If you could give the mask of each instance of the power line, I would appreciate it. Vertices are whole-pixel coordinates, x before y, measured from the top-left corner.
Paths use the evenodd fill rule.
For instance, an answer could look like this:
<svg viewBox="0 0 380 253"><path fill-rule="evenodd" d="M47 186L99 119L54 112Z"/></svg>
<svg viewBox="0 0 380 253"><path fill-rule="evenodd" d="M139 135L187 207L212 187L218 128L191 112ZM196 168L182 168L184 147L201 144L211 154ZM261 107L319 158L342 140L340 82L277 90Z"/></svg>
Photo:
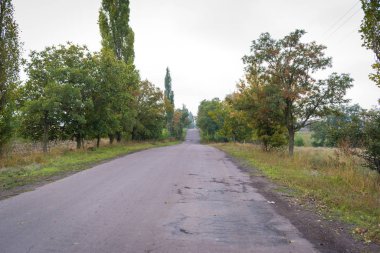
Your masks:
<svg viewBox="0 0 380 253"><path fill-rule="evenodd" d="M326 37L330 37L340 29L353 17L359 13L360 10L361 12L361 9L358 9L356 12L351 15L339 26L332 32Z"/></svg>
<svg viewBox="0 0 380 253"><path fill-rule="evenodd" d="M329 29L328 29L323 33L323 37L324 36L328 35L331 30L337 25L352 11L360 2L361 1L355 1L354 5L347 11L337 20L333 23L334 24L330 26ZM351 15L350 19L352 17Z"/></svg>

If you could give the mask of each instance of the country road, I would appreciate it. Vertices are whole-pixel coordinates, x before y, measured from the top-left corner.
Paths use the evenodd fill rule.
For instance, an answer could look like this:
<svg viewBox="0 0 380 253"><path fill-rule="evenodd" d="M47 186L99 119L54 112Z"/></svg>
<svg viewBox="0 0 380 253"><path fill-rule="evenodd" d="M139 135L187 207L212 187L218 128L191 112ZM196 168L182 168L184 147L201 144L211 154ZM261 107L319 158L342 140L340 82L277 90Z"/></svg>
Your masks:
<svg viewBox="0 0 380 253"><path fill-rule="evenodd" d="M186 141L178 145L147 150L122 157L41 187L33 191L0 201L0 253L53 252L83 253L170 252L243 252L267 253L276 252L317 252L309 241L304 239L295 227L286 219L275 212L271 204L251 186L249 176L242 172L220 151L208 146L199 144L199 133L195 130L189 130Z"/></svg>

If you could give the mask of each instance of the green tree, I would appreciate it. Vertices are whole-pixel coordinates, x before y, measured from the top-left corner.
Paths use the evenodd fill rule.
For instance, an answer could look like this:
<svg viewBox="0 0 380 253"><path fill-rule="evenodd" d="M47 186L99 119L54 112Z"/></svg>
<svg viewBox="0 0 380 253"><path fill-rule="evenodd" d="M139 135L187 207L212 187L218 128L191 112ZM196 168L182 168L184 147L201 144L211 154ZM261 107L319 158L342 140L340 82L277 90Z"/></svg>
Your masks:
<svg viewBox="0 0 380 253"><path fill-rule="evenodd" d="M102 38L102 42L103 48L107 48L112 50L118 60L122 60L128 64L134 64L134 33L132 29L129 25L130 15L129 0L102 0L102 4L99 13L99 25Z"/></svg>
<svg viewBox="0 0 380 253"><path fill-rule="evenodd" d="M223 126L225 117L221 108L223 103L217 98L210 100L203 100L200 104L198 108L197 125L201 131L202 139L210 141L215 141L219 140L217 133Z"/></svg>
<svg viewBox="0 0 380 253"><path fill-rule="evenodd" d="M262 144L263 148L265 151L285 145L287 142L287 137L283 112L281 109L284 105L280 95L280 92L277 86L270 83L264 83L265 80L248 79L246 85L245 81L238 85L238 91L233 96L232 103L236 110L244 112L251 128L252 128L255 139L259 140ZM249 128L246 129L247 133L249 133Z"/></svg>
<svg viewBox="0 0 380 253"><path fill-rule="evenodd" d="M222 125L220 130L217 131L217 139L232 141L244 142L252 140L253 131L251 126L250 121L247 115L247 112L240 110L236 110L234 107L236 97L235 95L237 94L233 94L226 97L225 101L222 102L219 113L218 114L224 116L218 118L222 118L223 125Z"/></svg>
<svg viewBox="0 0 380 253"><path fill-rule="evenodd" d="M365 111L358 105L347 106L345 105L340 107L337 111L332 114L325 117L317 121L310 126L312 132L313 146L318 146L337 147L341 145L347 145L354 148L362 147L363 143L363 137L364 117Z"/></svg>
<svg viewBox="0 0 380 253"><path fill-rule="evenodd" d="M278 86L281 96L283 106L281 109L283 113L285 125L288 131L289 143L289 154L293 156L294 148L294 141L295 133L304 127L310 124L310 119L314 117L320 117L329 113L331 108L346 101L344 97L347 89L352 86L352 79L346 74L339 75L335 73L331 74L326 80L317 80L312 76L318 71L323 70L331 66L331 58L325 56L325 46L316 44L315 42L307 43L301 42L301 38L306 32L302 30L296 30L283 38L278 40L272 38L269 33L262 34L259 39L252 42L251 50L251 54L244 56L243 60L246 65L245 70L249 79L258 81L266 85L266 84Z"/></svg>
<svg viewBox="0 0 380 253"><path fill-rule="evenodd" d="M370 75L370 78L380 87L380 0L361 0L362 6L364 13L364 17L361 25L360 30L362 37L363 42L363 46L370 50L374 52L376 60L372 67L375 71L375 73Z"/></svg>
<svg viewBox="0 0 380 253"><path fill-rule="evenodd" d="M375 170L380 174L380 110L370 110L366 115L364 131L364 151L361 156L365 159L367 166L371 169Z"/></svg>
<svg viewBox="0 0 380 253"><path fill-rule="evenodd" d="M165 111L163 95L162 91L147 80L141 82L137 99L137 121L133 129L133 139L136 140L157 139L161 137L162 131L165 125Z"/></svg>
<svg viewBox="0 0 380 253"><path fill-rule="evenodd" d="M90 88L90 95L93 106L88 114L87 124L87 128L89 131L89 137L97 139L97 147L99 147L101 138L106 136L110 133L114 133L118 127L119 123L117 115L113 110L116 98L115 94L115 90L118 90L119 85L114 82L115 71L117 73L117 61L110 50L104 49L99 53L95 54L92 59L91 74L90 74L93 78L92 85Z"/></svg>
<svg viewBox="0 0 380 253"><path fill-rule="evenodd" d="M86 47L79 46L69 43L66 45L61 45L57 47L49 47L40 52L33 51L30 55L30 60L27 64L26 71L29 78L22 90L22 133L26 136L34 139L43 140L44 147L44 151L47 152L48 139L68 139L75 138L77 144L77 148L81 148L83 140L87 133L86 123L88 114L92 107L90 92L93 81L91 75L91 65L92 57Z"/></svg>
<svg viewBox="0 0 380 253"><path fill-rule="evenodd" d="M174 93L172 90L172 81L169 68L166 69L165 81L165 85L164 98L166 114L166 119L167 129L172 137L174 132L173 127L174 107Z"/></svg>
<svg viewBox="0 0 380 253"><path fill-rule="evenodd" d="M11 0L2 0L0 3L0 156L2 153L4 144L7 142L12 135L12 129L13 131L12 123L15 104L15 93L19 78L20 54L20 48L18 26L14 19L14 8Z"/></svg>
<svg viewBox="0 0 380 253"><path fill-rule="evenodd" d="M99 26L102 38L102 42L103 50L111 50L116 58L116 59L125 63L124 70L125 71L124 78L126 78L126 87L119 93L114 92L114 96L117 96L116 100L122 104L118 103L114 104L114 113L117 115L119 122L112 127L117 132L109 133L110 142L112 143L115 138L120 142L123 134L127 134L127 137L131 137L133 125L136 121L136 102L134 98L137 94L140 80L134 65L134 33L132 29L129 25L130 8L129 7L129 0L102 0L102 5L99 14ZM115 76L112 79L118 78L122 76Z"/></svg>

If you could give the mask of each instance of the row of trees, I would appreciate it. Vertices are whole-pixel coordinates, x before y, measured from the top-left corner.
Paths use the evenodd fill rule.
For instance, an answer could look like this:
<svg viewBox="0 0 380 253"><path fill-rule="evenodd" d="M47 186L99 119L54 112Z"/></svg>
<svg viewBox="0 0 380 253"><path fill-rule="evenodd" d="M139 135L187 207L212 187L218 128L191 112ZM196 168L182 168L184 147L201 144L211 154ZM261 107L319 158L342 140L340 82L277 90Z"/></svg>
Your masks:
<svg viewBox="0 0 380 253"><path fill-rule="evenodd" d="M80 149L85 139L97 139L97 147L101 138L108 137L111 143L124 139L134 140L158 139L163 137L164 128L169 127L169 137L182 137L182 129L189 125L189 113L186 107L174 111L174 96L170 86L170 96L164 95L162 91L147 80L142 81L134 64L134 34L129 24L129 1L121 0L103 0L99 15L99 25L102 37L102 48L100 52L90 52L87 47L68 43L64 45L48 47L40 52L32 51L24 64L28 79L23 85L19 80L20 50L18 27L14 20L11 0L0 1L0 131L0 150L14 134L31 140L42 141L44 152L48 151L48 141L74 139ZM167 70L167 79L171 80L169 70Z"/></svg>
<svg viewBox="0 0 380 253"><path fill-rule="evenodd" d="M349 139L352 146L359 146L366 150L362 155L368 160L372 167L380 170L380 135L375 129L380 129L380 114L378 110L365 111L356 107L346 107L347 101L345 97L346 92L352 85L353 79L347 74L332 73L325 79L317 79L315 74L330 67L332 59L325 56L326 47L313 42L304 44L301 40L306 31L298 30L278 40L273 39L268 33L262 34L259 39L252 42L251 54L243 57L245 65L245 79L240 81L237 87L237 91L227 96L223 102L218 99L202 101L199 107L197 123L202 132L203 138L215 141L221 141L260 142L266 151L288 144L289 154L293 156L295 133L305 127L311 126L315 131L315 141L323 145L337 145L341 141ZM344 118L349 117L353 124L348 125ZM358 110L360 111L360 120L355 118ZM337 119L343 119L338 124ZM337 139L331 142L333 138Z"/></svg>

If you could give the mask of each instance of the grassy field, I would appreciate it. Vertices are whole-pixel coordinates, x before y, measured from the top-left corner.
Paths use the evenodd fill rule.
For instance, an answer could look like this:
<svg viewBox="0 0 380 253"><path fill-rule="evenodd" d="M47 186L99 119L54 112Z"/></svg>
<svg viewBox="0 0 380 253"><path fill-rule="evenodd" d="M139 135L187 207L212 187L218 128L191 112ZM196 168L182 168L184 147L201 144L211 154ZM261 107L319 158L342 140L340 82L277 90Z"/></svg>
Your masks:
<svg viewBox="0 0 380 253"><path fill-rule="evenodd" d="M89 168L94 165L105 160L128 154L133 152L156 147L172 145L179 143L174 141L172 142L160 142L150 143L152 142L117 144L104 146L97 149L83 150L54 150L48 154L44 154L40 152L31 153L27 155L16 154L2 158L0 163L4 166L0 170L0 191L9 190L13 188L45 181L57 176L68 174Z"/></svg>
<svg viewBox="0 0 380 253"><path fill-rule="evenodd" d="M296 148L295 156L291 158L284 152L280 151L269 153L262 151L259 147L249 144L240 144L228 143L226 144L213 144L213 146L222 150L246 164L259 170L270 179L280 185L290 189L293 194L306 203L313 202L318 209L327 217L334 217L354 225L353 233L358 234L367 242L373 241L380 244L380 175L361 166L361 162L356 158L343 155L334 149L305 147L301 148Z"/></svg>

